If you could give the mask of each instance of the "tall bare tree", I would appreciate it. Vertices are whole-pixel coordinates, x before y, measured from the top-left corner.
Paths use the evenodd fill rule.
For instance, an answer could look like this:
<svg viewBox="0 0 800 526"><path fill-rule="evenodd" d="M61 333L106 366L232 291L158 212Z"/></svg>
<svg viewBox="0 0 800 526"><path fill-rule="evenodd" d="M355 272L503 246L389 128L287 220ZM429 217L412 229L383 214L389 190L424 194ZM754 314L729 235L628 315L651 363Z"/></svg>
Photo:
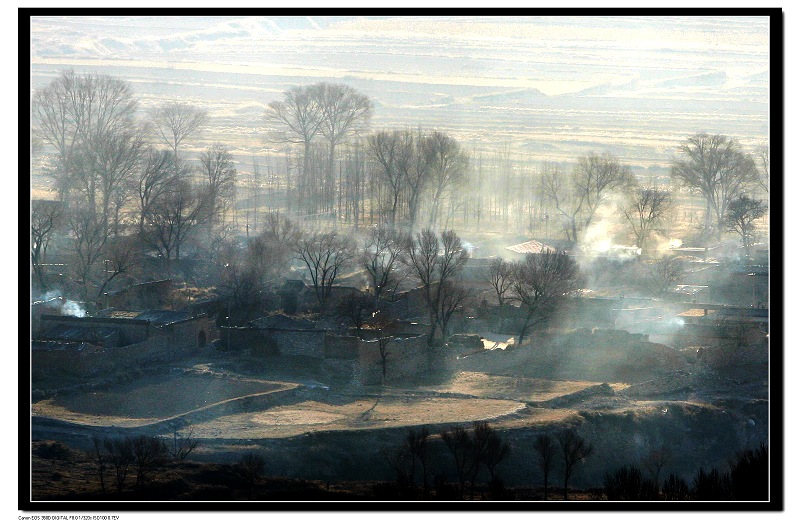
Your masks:
<svg viewBox="0 0 800 526"><path fill-rule="evenodd" d="M298 199L303 200L308 197L305 189L310 186L309 177L312 143L320 132L323 122L323 109L320 98L319 85L295 86L285 91L282 100L270 102L265 113L265 118L271 129L271 140L281 143L298 144L302 147L302 168L299 175L298 190Z"/></svg>
<svg viewBox="0 0 800 526"><path fill-rule="evenodd" d="M580 287L582 280L578 266L574 259L562 251L546 250L537 254L527 254L524 260L514 265L512 289L513 299L520 302L520 306L524 314L524 318L516 344L521 345L527 332L531 327L552 317L568 293Z"/></svg>
<svg viewBox="0 0 800 526"><path fill-rule="evenodd" d="M412 271L422 284L424 301L428 310L430 327L428 338L428 346L434 346L437 329L441 329L442 320L441 315L443 298L447 296L446 289L461 271L469 258L469 254L464 248L460 238L453 230L442 232L440 239L431 229L426 229L416 235L407 246L404 256Z"/></svg>
<svg viewBox="0 0 800 526"><path fill-rule="evenodd" d="M462 426L457 426L444 431L441 434L442 439L448 449L453 456L459 483L459 499L463 499L465 486L467 480L471 480L473 472L476 472L478 467L477 460L473 454L475 447L472 437L466 428Z"/></svg>
<svg viewBox="0 0 800 526"><path fill-rule="evenodd" d="M34 132L44 141L55 149L55 177L61 200L65 202L71 190L78 190L81 194L81 201L97 209L98 193L101 203L110 201L109 193L120 171L125 172L132 156L141 147L141 134L134 120L138 103L128 83L108 75L78 74L71 70L62 73L49 84L34 93L31 107ZM102 220L109 219L107 212Z"/></svg>
<svg viewBox="0 0 800 526"><path fill-rule="evenodd" d="M680 157L673 160L672 164L671 175L687 187L698 189L706 201L705 226L707 232L711 232L712 226L716 229L718 237L723 233L726 213L731 201L735 199L758 179L758 170L752 156L743 152L741 147L735 139L720 135L709 135L704 132L689 137L679 148Z"/></svg>
<svg viewBox="0 0 800 526"><path fill-rule="evenodd" d="M90 299L93 278L102 259L103 254L110 235L108 224L104 222L97 212L89 207L72 210L67 216L67 223L72 241L72 262L71 267L73 276L80 287L81 299L86 302Z"/></svg>
<svg viewBox="0 0 800 526"><path fill-rule="evenodd" d="M299 229L289 218L278 213L268 213L265 219L265 224L260 233L249 241L248 248L248 258L257 270L261 281L265 284L279 279L288 268L292 257L296 242L300 233Z"/></svg>
<svg viewBox="0 0 800 526"><path fill-rule="evenodd" d="M320 132L326 141L328 148L328 158L325 187L326 201L332 202L335 182L335 172L334 167L336 150L337 146L346 142L349 138L366 130L369 124L373 109L373 104L367 96L360 93L352 87L341 84L320 83L314 87L314 92L318 95L321 108L321 121Z"/></svg>
<svg viewBox="0 0 800 526"><path fill-rule="evenodd" d="M622 164L614 155L590 153L578 159L578 164L568 178L564 177L559 166L551 163L545 164L542 171L542 190L556 209L565 218L567 236L570 241L577 242L587 227L592 223L595 214L611 192L628 188L634 183L631 168Z"/></svg>
<svg viewBox="0 0 800 526"><path fill-rule="evenodd" d="M177 160L172 152L165 150L158 150L151 147L146 150L136 175L132 180L138 213L138 222L140 235L144 229L145 219L154 203L158 201L171 187L176 182L175 173L184 171L177 164Z"/></svg>
<svg viewBox="0 0 800 526"><path fill-rule="evenodd" d="M770 157L769 144L762 144L758 149L757 153L758 161L758 182L760 187L769 195L769 183L770 161Z"/></svg>
<svg viewBox="0 0 800 526"><path fill-rule="evenodd" d="M441 132L435 131L426 137L425 142L426 155L430 158L430 175L432 195L431 210L429 225L432 228L436 228L440 213L442 201L446 194L462 183L466 178L469 166L469 155L461 147L455 139Z"/></svg>
<svg viewBox="0 0 800 526"><path fill-rule="evenodd" d="M544 491L544 500L547 500L548 494L548 483L549 475L552 470L557 451L557 447L555 442L551 436L546 434L539 434L534 442L534 450L536 451L538 463L543 475Z"/></svg>
<svg viewBox="0 0 800 526"><path fill-rule="evenodd" d="M663 222L672 206L672 197L668 191L655 188L640 188L635 191L622 211L632 230L637 246L645 249L645 244L650 234Z"/></svg>
<svg viewBox="0 0 800 526"><path fill-rule="evenodd" d="M368 147L372 157L380 167L380 178L389 189L388 204L388 225L394 228L397 224L398 211L402 205L402 199L405 189L405 168L410 162L409 158L413 153L413 134L409 131L396 131L382 131L372 135L368 139Z"/></svg>
<svg viewBox="0 0 800 526"><path fill-rule="evenodd" d="M223 218L225 211L230 204L235 187L236 173L233 157L228 148L219 143L215 143L201 154L200 159L201 171L207 195L206 203L210 208L208 212L209 216L216 220L221 213Z"/></svg>
<svg viewBox="0 0 800 526"><path fill-rule="evenodd" d="M568 428L558 433L557 436L562 456L564 467L564 484L563 489L564 500L568 500L568 484L577 463L588 457L593 451L593 445L581 436L572 428Z"/></svg>
<svg viewBox="0 0 800 526"><path fill-rule="evenodd" d="M507 299L507 295L511 290L513 282L513 275L514 267L511 263L500 258L494 258L484 273L484 278L491 286L498 300L498 305L502 308L505 304Z"/></svg>
<svg viewBox="0 0 800 526"><path fill-rule="evenodd" d="M199 189L193 187L188 181L178 180L163 194L153 203L145 217L144 239L168 261L172 259L180 260L181 249L187 239L198 227L206 224L210 219L209 211L214 207L208 202L212 199L206 188Z"/></svg>
<svg viewBox="0 0 800 526"><path fill-rule="evenodd" d="M686 268L683 259L677 256L666 254L650 262L647 267L650 280L650 287L653 293L658 296L663 296L686 275Z"/></svg>

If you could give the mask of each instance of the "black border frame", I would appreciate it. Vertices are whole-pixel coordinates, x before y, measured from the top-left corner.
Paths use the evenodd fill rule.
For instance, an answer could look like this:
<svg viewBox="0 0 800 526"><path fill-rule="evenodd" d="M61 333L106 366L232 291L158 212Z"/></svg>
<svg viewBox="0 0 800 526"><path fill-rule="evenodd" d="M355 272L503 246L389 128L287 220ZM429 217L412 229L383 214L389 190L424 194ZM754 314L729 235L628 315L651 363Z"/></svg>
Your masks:
<svg viewBox="0 0 800 526"><path fill-rule="evenodd" d="M30 499L31 418L30 411L30 357L29 334L20 335L19 349L18 420L18 510L29 512L170 512L227 511L246 512L294 511L458 511L513 511L784 511L784 377L784 296L783 210L784 136L784 14L781 8L480 8L452 8L446 13L471 16L768 16L770 32L770 133L771 161L780 177L772 183L778 197L770 200L771 275L769 288L771 308L776 315L770 317L770 349L779 351L770 354L769 376L770 390L769 408L770 420L770 500L761 502L722 501L712 502L537 501L351 501L347 502L317 501L199 502L135 501L34 501ZM102 8L18 8L19 48L21 57L30 44L30 18L36 16L82 16L149 15L180 16L187 13L196 16L307 16L310 11L319 16L433 16L444 13L440 8ZM19 74L19 107L30 105L30 74ZM20 235L20 283L29 280L23 270L29 267L25 237ZM28 136L30 124L29 118L19 116L19 137ZM27 146L19 145L19 158L28 158ZM20 293L21 310L26 310L28 298ZM21 191L18 200L24 204L25 197Z"/></svg>

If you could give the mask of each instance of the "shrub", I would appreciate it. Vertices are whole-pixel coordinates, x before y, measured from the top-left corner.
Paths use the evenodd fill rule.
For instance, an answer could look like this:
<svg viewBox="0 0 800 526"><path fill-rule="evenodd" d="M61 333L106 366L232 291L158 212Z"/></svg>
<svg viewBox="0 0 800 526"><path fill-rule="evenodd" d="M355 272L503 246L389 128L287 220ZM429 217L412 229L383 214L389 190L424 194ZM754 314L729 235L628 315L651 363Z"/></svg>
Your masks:
<svg viewBox="0 0 800 526"><path fill-rule="evenodd" d="M610 474L605 474L604 490L608 500L658 500L658 492L654 483L650 480L644 477L639 469L634 466L626 466Z"/></svg>
<svg viewBox="0 0 800 526"><path fill-rule="evenodd" d="M36 443L33 448L33 453L43 459L54 460L69 460L72 456L72 451L66 446L63 443L54 441Z"/></svg>
<svg viewBox="0 0 800 526"><path fill-rule="evenodd" d="M664 500L674 501L685 500L689 500L689 488L687 484L684 480L673 473L668 476L663 485L662 493Z"/></svg>

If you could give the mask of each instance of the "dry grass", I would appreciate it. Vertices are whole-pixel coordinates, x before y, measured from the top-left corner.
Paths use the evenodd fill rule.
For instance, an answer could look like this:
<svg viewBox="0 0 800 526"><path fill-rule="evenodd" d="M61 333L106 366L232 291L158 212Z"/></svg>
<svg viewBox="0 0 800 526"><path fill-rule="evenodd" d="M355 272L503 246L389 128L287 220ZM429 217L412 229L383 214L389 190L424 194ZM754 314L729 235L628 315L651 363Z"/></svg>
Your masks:
<svg viewBox="0 0 800 526"><path fill-rule="evenodd" d="M267 381L214 373L201 369L183 374L141 379L115 389L57 396L53 399L40 401L33 405L32 412L34 416L45 416L75 423L94 425L112 425L122 427L133 427L153 423L235 398L256 394L275 392L296 387L296 384Z"/></svg>
<svg viewBox="0 0 800 526"><path fill-rule="evenodd" d="M357 399L345 404L334 405L322 402L307 401L296 404L276 407L265 411L228 415L206 422L192 425L195 436L201 439L219 438L246 439L285 438L311 432L377 429L429 424L429 425L466 422L477 420L498 418L525 409L525 404L507 400L430 397L410 397L383 397L376 399Z"/></svg>
<svg viewBox="0 0 800 526"><path fill-rule="evenodd" d="M504 376L499 376L476 372L459 372L451 383L435 388L439 392L464 394L479 397L487 397L504 398L532 402L540 402L549 400L573 393L594 385L598 385L598 382L569 381L559 381L535 378Z"/></svg>

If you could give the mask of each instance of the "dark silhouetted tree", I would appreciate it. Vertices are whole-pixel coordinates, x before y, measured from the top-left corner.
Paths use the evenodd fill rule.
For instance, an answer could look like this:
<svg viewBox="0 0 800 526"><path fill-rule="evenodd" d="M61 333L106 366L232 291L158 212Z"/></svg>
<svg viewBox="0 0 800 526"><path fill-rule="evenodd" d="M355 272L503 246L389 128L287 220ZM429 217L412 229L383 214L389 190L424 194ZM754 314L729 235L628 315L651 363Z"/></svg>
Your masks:
<svg viewBox="0 0 800 526"><path fill-rule="evenodd" d="M576 261L562 251L546 250L537 254L527 254L524 260L513 265L512 299L519 301L524 317L517 342L517 346L522 344L525 336L531 327L548 319L553 316L568 293L580 288L582 281Z"/></svg>
<svg viewBox="0 0 800 526"><path fill-rule="evenodd" d="M461 271L469 258L468 252L464 249L460 237L453 231L444 231L439 239L432 230L426 229L416 235L406 248L404 255L409 266L414 274L422 283L424 300L429 314L430 328L428 339L429 346L434 347L437 328L441 328L442 320L441 316L443 299L447 296L447 289Z"/></svg>
<svg viewBox="0 0 800 526"><path fill-rule="evenodd" d="M558 452L558 448L554 439L550 435L540 434L535 439L533 447L536 452L538 464L543 474L544 492L544 500L548 499L548 483L549 475L552 470L556 456Z"/></svg>
<svg viewBox="0 0 800 526"><path fill-rule="evenodd" d="M168 453L167 447L161 439L157 437L143 435L139 435L131 440L131 447L133 455L133 459L136 469L136 478L135 485L137 489L140 489L145 480L148 473L154 468L162 464L166 461Z"/></svg>
<svg viewBox="0 0 800 526"><path fill-rule="evenodd" d="M236 466L237 470L244 480L248 491L248 498L252 498L252 492L256 481L265 468L266 462L265 458L260 454L252 452L249 452L242 455Z"/></svg>
<svg viewBox="0 0 800 526"><path fill-rule="evenodd" d="M593 451L593 446L582 437L573 429L569 428L560 432L556 435L558 441L563 462L564 474L564 481L563 492L564 500L568 500L568 484L577 463L588 457Z"/></svg>
<svg viewBox="0 0 800 526"><path fill-rule="evenodd" d="M455 463L456 472L459 482L459 499L463 499L465 486L467 480L471 480L473 472L476 471L478 466L473 455L474 447L474 443L468 430L464 426L459 426L448 429L442 432L441 436L443 441L452 455Z"/></svg>
<svg viewBox="0 0 800 526"><path fill-rule="evenodd" d="M732 498L735 500L764 501L769 499L770 486L769 481L769 459L766 446L762 444L756 449L739 453L731 464L730 473L730 479Z"/></svg>
<svg viewBox="0 0 800 526"><path fill-rule="evenodd" d="M355 255L353 241L348 236L334 232L327 232L323 233L304 233L295 244L295 251L298 257L306 264L321 311L325 311L332 286L340 273Z"/></svg>

